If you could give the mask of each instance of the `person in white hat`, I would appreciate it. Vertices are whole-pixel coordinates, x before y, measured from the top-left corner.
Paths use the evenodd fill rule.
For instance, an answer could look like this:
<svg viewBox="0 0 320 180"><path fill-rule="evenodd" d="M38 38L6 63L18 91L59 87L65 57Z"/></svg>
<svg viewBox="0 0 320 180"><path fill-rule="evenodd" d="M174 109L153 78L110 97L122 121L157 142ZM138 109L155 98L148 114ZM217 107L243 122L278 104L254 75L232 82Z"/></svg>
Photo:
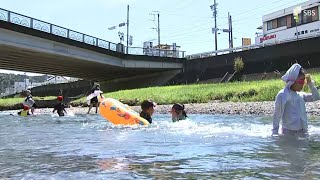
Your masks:
<svg viewBox="0 0 320 180"><path fill-rule="evenodd" d="M285 135L289 134L300 135L306 135L308 130L308 123L306 111L305 102L309 102L316 101L320 99L319 93L314 84L309 74L305 74L304 70L300 65L296 63L291 66L286 73L281 79L286 83L285 87L281 90L279 92L276 97L275 106L273 117L273 124L272 135L279 135L279 126L280 120L282 127L282 134ZM304 88L305 80L311 91L311 93L300 92Z"/></svg>

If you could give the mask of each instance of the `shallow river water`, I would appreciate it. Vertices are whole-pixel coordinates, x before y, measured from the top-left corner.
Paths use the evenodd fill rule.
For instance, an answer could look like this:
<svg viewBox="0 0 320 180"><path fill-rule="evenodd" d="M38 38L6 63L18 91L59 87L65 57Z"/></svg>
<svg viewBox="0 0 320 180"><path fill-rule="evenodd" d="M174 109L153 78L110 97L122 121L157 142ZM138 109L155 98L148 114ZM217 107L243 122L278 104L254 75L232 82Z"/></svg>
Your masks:
<svg viewBox="0 0 320 180"><path fill-rule="evenodd" d="M271 117L206 115L191 115L191 120L171 124L169 115L155 115L153 124L149 127L115 127L98 115L77 115L61 118L48 114L25 118L11 116L6 112L0 114L0 179L174 179L294 179L320 179L320 118L313 118L310 124L310 135L306 138L285 137L279 138L271 137Z"/></svg>

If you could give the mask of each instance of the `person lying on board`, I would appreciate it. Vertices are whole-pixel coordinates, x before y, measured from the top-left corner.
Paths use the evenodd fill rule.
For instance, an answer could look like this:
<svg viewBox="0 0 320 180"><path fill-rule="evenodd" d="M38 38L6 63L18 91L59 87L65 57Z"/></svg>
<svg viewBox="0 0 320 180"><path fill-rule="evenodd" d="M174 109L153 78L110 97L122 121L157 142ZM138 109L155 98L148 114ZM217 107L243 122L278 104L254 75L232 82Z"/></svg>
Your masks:
<svg viewBox="0 0 320 180"><path fill-rule="evenodd" d="M172 121L175 122L182 120L184 120L188 117L185 111L185 108L183 104L181 104L175 103L172 107L171 109Z"/></svg>
<svg viewBox="0 0 320 180"><path fill-rule="evenodd" d="M314 84L309 74L305 74L304 70L300 65L296 63L291 66L286 73L281 79L286 83L285 87L281 90L279 92L276 97L274 113L273 118L273 124L272 135L278 135L279 131L279 124L281 120L282 128L282 134L287 135L291 134L300 136L301 135L303 136L307 134L308 128L308 123L305 102L309 102L316 101L320 99L319 93ZM304 88L305 80L312 93L299 92Z"/></svg>
<svg viewBox="0 0 320 180"><path fill-rule="evenodd" d="M148 100L146 100L141 103L141 107L142 111L141 110L140 117L141 117L145 119L151 124L152 122L152 116L154 112L154 108L156 107L156 103L153 102Z"/></svg>
<svg viewBox="0 0 320 180"><path fill-rule="evenodd" d="M66 108L65 104L62 103L63 99L63 96L58 96L57 99L58 102L55 106L53 110L53 114L56 110L59 116L63 116L65 115L64 113L68 114L66 113L68 112L64 109Z"/></svg>

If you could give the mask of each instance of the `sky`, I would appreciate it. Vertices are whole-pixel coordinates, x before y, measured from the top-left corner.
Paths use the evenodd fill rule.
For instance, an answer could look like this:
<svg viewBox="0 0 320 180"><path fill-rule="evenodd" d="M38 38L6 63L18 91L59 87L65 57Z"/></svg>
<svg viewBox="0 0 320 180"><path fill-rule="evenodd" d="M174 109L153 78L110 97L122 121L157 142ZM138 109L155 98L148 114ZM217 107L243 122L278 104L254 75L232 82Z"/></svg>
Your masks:
<svg viewBox="0 0 320 180"><path fill-rule="evenodd" d="M143 42L153 40L155 46L157 43L157 33L153 28L157 25L152 21L154 18L150 13L157 10L160 14L160 24L161 44L170 44L175 43L188 54L193 54L215 50L214 35L211 30L214 25L213 14L209 6L215 2L212 0L110 0L56 0L52 1L34 0L23 1L19 0L0 0L0 8L12 11L83 33L115 43L119 42L118 31L126 33L126 27L117 28L116 30L108 30L109 27L114 26L122 22L126 22L127 16L127 5L130 5L130 18L129 34L133 36L133 47L143 47ZM269 13L306 1L305 0L221 0L217 0L217 27L220 29L228 29L228 12L230 12L233 22L234 47L241 46L242 42L241 38L251 38L254 44L255 33L260 31L256 28L262 25L262 16ZM228 48L228 33L219 32L218 37L218 49L224 49ZM13 72L0 70L0 72ZM27 75L36 75L29 73Z"/></svg>

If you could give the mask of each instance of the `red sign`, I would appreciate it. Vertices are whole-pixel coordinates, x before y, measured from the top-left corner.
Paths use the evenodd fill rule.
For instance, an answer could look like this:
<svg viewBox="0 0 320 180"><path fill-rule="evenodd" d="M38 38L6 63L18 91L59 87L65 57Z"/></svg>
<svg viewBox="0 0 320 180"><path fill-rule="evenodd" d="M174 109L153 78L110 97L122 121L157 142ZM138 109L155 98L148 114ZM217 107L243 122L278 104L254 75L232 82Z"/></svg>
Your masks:
<svg viewBox="0 0 320 180"><path fill-rule="evenodd" d="M272 34L274 35L263 36L265 37L260 38L260 43L262 43L264 41L276 38L276 34Z"/></svg>

